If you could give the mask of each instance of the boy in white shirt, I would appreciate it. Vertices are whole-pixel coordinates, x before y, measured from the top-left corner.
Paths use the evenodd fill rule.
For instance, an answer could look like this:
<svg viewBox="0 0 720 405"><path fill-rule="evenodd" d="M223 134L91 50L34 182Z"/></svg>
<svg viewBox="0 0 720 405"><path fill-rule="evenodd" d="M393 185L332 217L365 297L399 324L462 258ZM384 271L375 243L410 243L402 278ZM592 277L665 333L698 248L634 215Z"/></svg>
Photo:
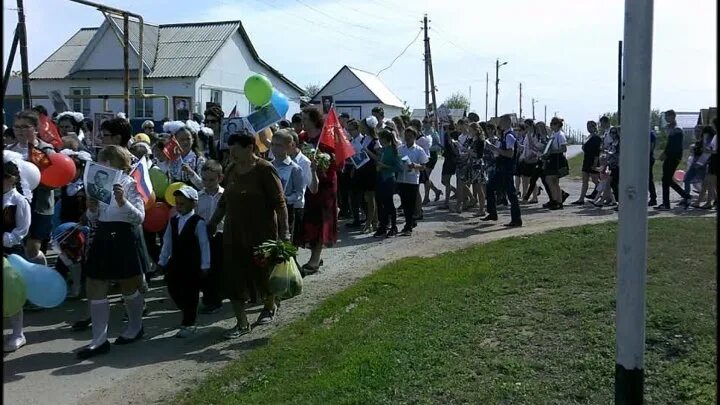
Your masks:
<svg viewBox="0 0 720 405"><path fill-rule="evenodd" d="M209 272L202 284L202 304L199 309L201 314L211 314L220 311L222 305L221 284L220 277L223 259L223 222L221 221L214 235L208 235L210 245L211 263ZM223 178L223 169L220 163L214 160L207 160L202 169L202 177L203 191L199 192L196 212L206 223L211 219L224 192L220 184Z"/></svg>
<svg viewBox="0 0 720 405"><path fill-rule="evenodd" d="M397 180L398 192L400 196L405 218L405 225L400 235L403 236L411 236L413 228L416 226L415 217L416 201L418 194L420 179L420 171L424 169L424 165L428 163L429 158L423 149L415 143L418 134L414 128L407 128L404 134L405 144L398 148L399 156L407 169L399 174Z"/></svg>

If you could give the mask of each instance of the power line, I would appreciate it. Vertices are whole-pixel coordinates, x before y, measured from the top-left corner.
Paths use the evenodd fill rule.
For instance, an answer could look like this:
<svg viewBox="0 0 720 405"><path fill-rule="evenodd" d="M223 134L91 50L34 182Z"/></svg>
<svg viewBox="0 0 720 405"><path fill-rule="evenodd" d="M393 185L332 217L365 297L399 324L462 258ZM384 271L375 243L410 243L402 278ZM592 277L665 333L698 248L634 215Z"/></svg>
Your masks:
<svg viewBox="0 0 720 405"><path fill-rule="evenodd" d="M301 0L294 0L298 3L311 10L312 10L329 18L350 26L353 26L367 30L371 30L371 28L369 27L340 20L335 17L307 4Z"/></svg>

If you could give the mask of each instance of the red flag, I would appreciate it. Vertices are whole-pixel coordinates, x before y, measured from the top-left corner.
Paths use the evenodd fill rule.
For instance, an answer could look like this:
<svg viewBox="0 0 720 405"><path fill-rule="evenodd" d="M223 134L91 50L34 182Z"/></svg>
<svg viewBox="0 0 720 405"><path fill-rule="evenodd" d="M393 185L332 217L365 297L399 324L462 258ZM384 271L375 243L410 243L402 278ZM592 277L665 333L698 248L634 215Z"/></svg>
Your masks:
<svg viewBox="0 0 720 405"><path fill-rule="evenodd" d="M52 164L48 157L47 153L36 147L32 145L29 145L29 161L37 166L41 171L52 165Z"/></svg>
<svg viewBox="0 0 720 405"><path fill-rule="evenodd" d="M236 104L228 116L228 118L238 117L237 108L237 104Z"/></svg>
<svg viewBox="0 0 720 405"><path fill-rule="evenodd" d="M318 143L323 144L332 149L335 155L335 162L338 167L343 167L345 160L354 155L355 153L354 149L350 143L344 135L344 132L335 110L334 106L332 106L326 117L322 132Z"/></svg>
<svg viewBox="0 0 720 405"><path fill-rule="evenodd" d="M57 150L63 149L63 142L60 135L58 130L55 124L48 116L44 114L39 114L39 123L38 134L39 138L45 142L50 144Z"/></svg>
<svg viewBox="0 0 720 405"><path fill-rule="evenodd" d="M164 154L170 162L175 161L182 153L181 147L174 136L170 138L170 139L164 148L163 151Z"/></svg>

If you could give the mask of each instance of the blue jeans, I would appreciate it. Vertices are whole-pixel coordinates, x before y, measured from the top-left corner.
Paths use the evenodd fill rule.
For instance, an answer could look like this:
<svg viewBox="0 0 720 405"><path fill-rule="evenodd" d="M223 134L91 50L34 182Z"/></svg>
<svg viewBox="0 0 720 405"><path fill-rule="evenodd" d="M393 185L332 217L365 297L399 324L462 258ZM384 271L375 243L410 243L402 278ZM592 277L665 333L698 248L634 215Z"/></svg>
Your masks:
<svg viewBox="0 0 720 405"><path fill-rule="evenodd" d="M684 180L684 190L688 195L690 194L691 186L694 181L702 181L704 178L706 170L706 166L700 166L693 164L688 170L685 175Z"/></svg>

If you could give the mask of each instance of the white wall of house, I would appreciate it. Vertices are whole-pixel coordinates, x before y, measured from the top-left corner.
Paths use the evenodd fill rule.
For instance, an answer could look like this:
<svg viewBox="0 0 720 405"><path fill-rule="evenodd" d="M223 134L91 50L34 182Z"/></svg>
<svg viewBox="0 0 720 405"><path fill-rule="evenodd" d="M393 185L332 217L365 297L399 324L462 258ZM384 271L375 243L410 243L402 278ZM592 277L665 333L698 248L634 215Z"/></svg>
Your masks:
<svg viewBox="0 0 720 405"><path fill-rule="evenodd" d="M377 101L378 97L373 93L348 69L343 69L332 80L314 99L320 101L322 96L333 96L338 113L347 112L353 117L357 119L361 119L370 116L373 108L379 106L384 109L386 118L390 118L401 115L402 108L394 106L390 106Z"/></svg>
<svg viewBox="0 0 720 405"><path fill-rule="evenodd" d="M251 112L251 107L244 94L244 82L251 74L260 73L265 75L272 81L273 86L289 98L290 104L286 117L290 118L293 114L300 111L299 102L300 94L294 89L257 63L256 63L238 31L235 32L213 58L195 84L197 97L195 106L204 112L206 102L211 101L213 91L221 91L221 102L223 110L227 115L237 105L239 115L245 115Z"/></svg>

